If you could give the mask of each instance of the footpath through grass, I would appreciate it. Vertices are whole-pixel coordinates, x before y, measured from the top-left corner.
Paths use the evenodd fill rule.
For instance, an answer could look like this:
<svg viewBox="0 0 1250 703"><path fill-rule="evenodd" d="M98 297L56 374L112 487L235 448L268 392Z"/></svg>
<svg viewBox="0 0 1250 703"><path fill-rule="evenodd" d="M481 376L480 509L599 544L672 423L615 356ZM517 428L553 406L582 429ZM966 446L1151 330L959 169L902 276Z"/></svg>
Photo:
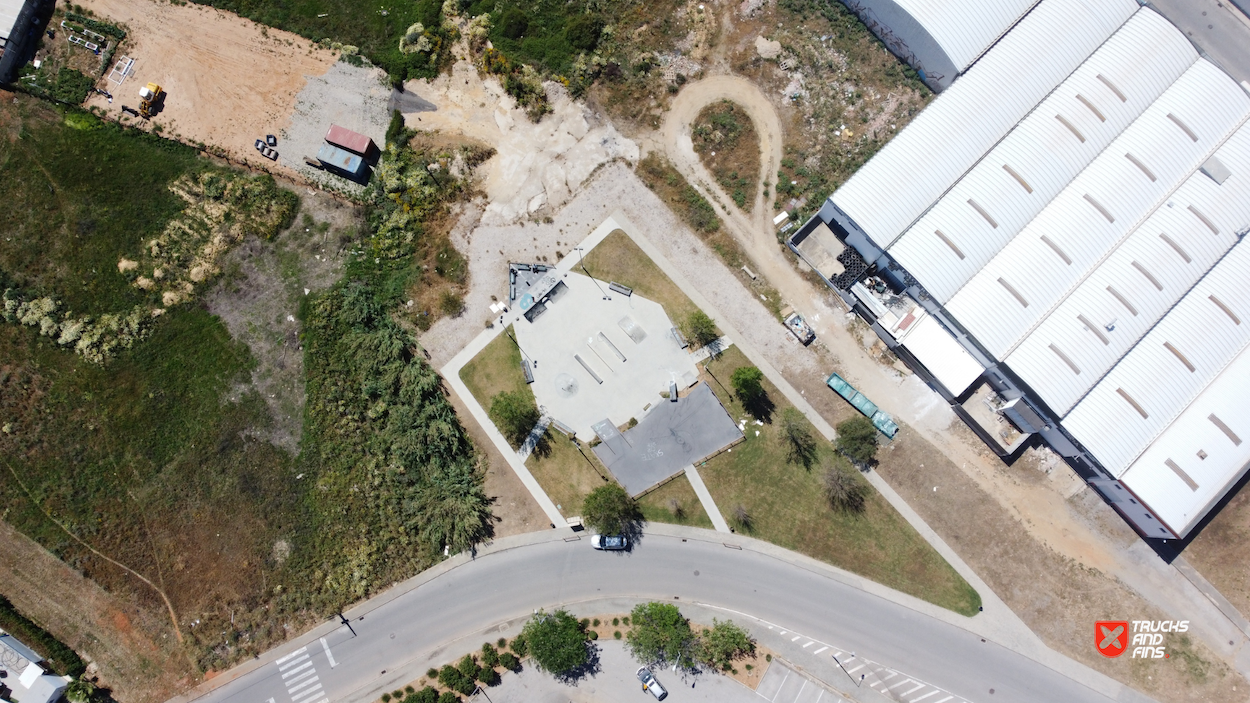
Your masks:
<svg viewBox="0 0 1250 703"><path fill-rule="evenodd" d="M810 468L787 462L783 437L775 421L757 425L727 387L734 369L752 364L735 346L710 363L711 386L733 419L747 419L746 441L700 465L699 471L722 513L741 532L808 555L961 614L973 616L981 604L980 595L874 490L870 490L862 513L831 509L822 492L823 466L848 463L829 443L818 439L817 459ZM792 405L766 378L762 383L775 406L774 419ZM748 520L735 519L740 506ZM813 436L820 436L804 421Z"/></svg>

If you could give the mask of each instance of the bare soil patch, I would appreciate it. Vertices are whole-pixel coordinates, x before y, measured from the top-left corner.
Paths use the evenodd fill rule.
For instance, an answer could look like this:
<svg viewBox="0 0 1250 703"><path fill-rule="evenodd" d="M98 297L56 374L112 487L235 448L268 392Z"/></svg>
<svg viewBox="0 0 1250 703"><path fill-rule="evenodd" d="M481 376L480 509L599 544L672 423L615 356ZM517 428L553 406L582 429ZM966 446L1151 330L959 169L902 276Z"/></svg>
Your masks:
<svg viewBox="0 0 1250 703"><path fill-rule="evenodd" d="M217 146L229 160L274 169L276 165L261 157L252 145L257 138L280 133L290 122L297 98L308 76L322 76L334 62L338 54L318 48L295 34L269 29L233 14L192 3L160 3L149 0L83 0L82 6L100 17L126 27L129 36L116 54L115 61L125 55L135 59L133 75L120 86L104 78L97 84L115 95L111 105L104 96L94 95L85 104L125 123L140 123L120 112L123 104L137 108L139 88L149 82L156 82L167 92L163 108L151 121L151 127L188 143Z"/></svg>
<svg viewBox="0 0 1250 703"><path fill-rule="evenodd" d="M1061 653L1163 701L1243 701L1246 680L1205 647L1188 636L1168 635L1169 659L1102 658L1090 642L1093 623L1101 619L1168 619L1175 616L1164 612L1104 572L1070 559L1040 543L1021 520L1005 510L954 464L913 432L902 432L894 442L880 452L878 470L906 501L954 548L1047 645Z"/></svg>
<svg viewBox="0 0 1250 703"><path fill-rule="evenodd" d="M1244 615L1250 612L1250 569L1247 569L1246 556L1250 540L1250 492L1243 487L1189 544L1182 555L1206 578Z"/></svg>
<svg viewBox="0 0 1250 703"><path fill-rule="evenodd" d="M252 236L222 258L221 265L224 274L220 283L205 297L208 310L222 319L233 338L247 345L256 361L250 384L269 405L272 426L253 429L293 456L298 454L304 419L304 368L298 316L302 297L329 288L341 274L345 247L355 240L364 220L360 208L344 204L327 195L306 189L302 194L301 212L294 224L269 243ZM236 399L249 389L240 387L235 392Z"/></svg>

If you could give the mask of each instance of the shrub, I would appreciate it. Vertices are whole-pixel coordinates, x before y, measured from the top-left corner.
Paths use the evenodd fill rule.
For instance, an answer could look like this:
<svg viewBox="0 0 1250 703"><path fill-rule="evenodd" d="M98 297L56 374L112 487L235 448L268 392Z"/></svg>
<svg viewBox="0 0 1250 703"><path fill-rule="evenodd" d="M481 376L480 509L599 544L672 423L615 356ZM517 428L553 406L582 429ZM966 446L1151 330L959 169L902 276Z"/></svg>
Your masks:
<svg viewBox="0 0 1250 703"><path fill-rule="evenodd" d="M615 616L612 620L613 627L614 626L619 626L620 622L620 618L616 617Z"/></svg>
<svg viewBox="0 0 1250 703"><path fill-rule="evenodd" d="M426 677L432 680L436 680L439 673L438 669L431 668L426 671Z"/></svg>
<svg viewBox="0 0 1250 703"><path fill-rule="evenodd" d="M590 53L597 47L604 25L603 21L599 18L587 15L581 15L571 21L566 27L565 36L568 43L574 48L583 52Z"/></svg>
<svg viewBox="0 0 1250 703"><path fill-rule="evenodd" d="M738 504L734 509L732 515L732 519L739 528L746 532L752 531L754 524L753 517L744 505Z"/></svg>
<svg viewBox="0 0 1250 703"><path fill-rule="evenodd" d="M446 290L440 296L439 304L440 310L445 316L452 317L457 317L465 310L465 304L462 296L450 290Z"/></svg>
<svg viewBox="0 0 1250 703"><path fill-rule="evenodd" d="M482 648L482 663L484 667L491 668L499 665L499 654L495 647L489 643L485 643Z"/></svg>
<svg viewBox="0 0 1250 703"><path fill-rule="evenodd" d="M404 689L404 694L411 695L415 693L415 688L411 685L407 685Z"/></svg>
<svg viewBox="0 0 1250 703"><path fill-rule="evenodd" d="M524 12L514 7L508 7L503 13L498 25L503 36L509 39L517 40L524 36L529 24L529 20Z"/></svg>
<svg viewBox="0 0 1250 703"><path fill-rule="evenodd" d="M523 632L514 638L509 648L515 653L517 657L525 657L528 652L528 644L526 640L524 632Z"/></svg>
<svg viewBox="0 0 1250 703"><path fill-rule="evenodd" d="M439 695L438 691L432 687L427 685L413 696L408 697L404 703L437 703Z"/></svg>
<svg viewBox="0 0 1250 703"><path fill-rule="evenodd" d="M811 466L817 455L817 444L802 413L793 407L786 407L781 414L780 430L786 449L786 460L791 463L800 464L806 468Z"/></svg>
<svg viewBox="0 0 1250 703"><path fill-rule="evenodd" d="M481 668L471 654L467 654L457 663L457 668L466 680L467 679L469 682L476 681L481 672Z"/></svg>
<svg viewBox="0 0 1250 703"><path fill-rule="evenodd" d="M836 463L826 465L822 485L823 493L832 508L858 513L864 510L868 493L867 488L862 479L854 474L853 470Z"/></svg>
<svg viewBox="0 0 1250 703"><path fill-rule="evenodd" d="M438 696L436 703L460 703L460 698L453 691L446 691Z"/></svg>
<svg viewBox="0 0 1250 703"><path fill-rule="evenodd" d="M697 346L704 346L716 340L719 336L714 322L701 310L696 309L690 313L686 321L687 333Z"/></svg>
<svg viewBox="0 0 1250 703"><path fill-rule="evenodd" d="M451 665L446 665L440 669L438 679L439 683L446 688L454 690L462 690L467 683L471 684L472 680L466 681L464 674L456 667Z"/></svg>
<svg viewBox="0 0 1250 703"><path fill-rule="evenodd" d="M505 637L501 637L496 641L496 646L499 650L503 650L507 648L507 641Z"/></svg>
<svg viewBox="0 0 1250 703"><path fill-rule="evenodd" d="M382 703L388 703L391 701L392 697L390 693L383 693L381 696Z"/></svg>
<svg viewBox="0 0 1250 703"><path fill-rule="evenodd" d="M601 534L617 534L633 529L642 519L641 512L634 501L618 483L608 483L596 488L585 498L582 508L582 515L586 524Z"/></svg>
<svg viewBox="0 0 1250 703"><path fill-rule="evenodd" d="M857 416L839 424L836 428L838 435L836 445L838 450L844 454L854 462L861 465L870 465L875 459L877 448L877 429L867 417Z"/></svg>
<svg viewBox="0 0 1250 703"><path fill-rule="evenodd" d="M487 686L497 686L500 682L500 676L496 670L492 668L482 668L478 677L478 681Z"/></svg>
<svg viewBox="0 0 1250 703"><path fill-rule="evenodd" d="M592 621L593 626L598 627L601 623L600 619L596 618Z"/></svg>
<svg viewBox="0 0 1250 703"><path fill-rule="evenodd" d="M619 630L615 630L617 631L614 631L614 639L618 640L622 639L622 634Z"/></svg>
<svg viewBox="0 0 1250 703"><path fill-rule="evenodd" d="M523 631L531 656L538 667L556 676L571 674L589 662L589 653L584 632L579 622L563 609L548 613L540 610L525 625Z"/></svg>
<svg viewBox="0 0 1250 703"><path fill-rule="evenodd" d="M500 665L506 669L514 672L520 670L520 662L516 655L510 652L504 652L500 654Z"/></svg>
<svg viewBox="0 0 1250 703"><path fill-rule="evenodd" d="M713 628L704 631L701 640L700 652L702 661L710 666L724 670L730 668L735 660L752 656L755 651L755 642L746 631L731 621L723 621L713 618Z"/></svg>

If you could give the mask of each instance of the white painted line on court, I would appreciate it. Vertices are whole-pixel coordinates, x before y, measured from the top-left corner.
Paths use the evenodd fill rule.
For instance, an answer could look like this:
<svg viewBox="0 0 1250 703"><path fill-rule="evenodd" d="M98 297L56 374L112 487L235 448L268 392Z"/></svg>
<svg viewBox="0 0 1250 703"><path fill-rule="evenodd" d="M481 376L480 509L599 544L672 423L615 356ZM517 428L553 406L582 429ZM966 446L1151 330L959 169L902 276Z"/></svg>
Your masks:
<svg viewBox="0 0 1250 703"><path fill-rule="evenodd" d="M307 648L303 647L299 649L276 660L276 663L280 666L287 661L297 656L297 655L305 653Z"/></svg>
<svg viewBox="0 0 1250 703"><path fill-rule="evenodd" d="M329 646L325 637L321 637L320 641L331 667L334 668L337 664L331 653Z"/></svg>

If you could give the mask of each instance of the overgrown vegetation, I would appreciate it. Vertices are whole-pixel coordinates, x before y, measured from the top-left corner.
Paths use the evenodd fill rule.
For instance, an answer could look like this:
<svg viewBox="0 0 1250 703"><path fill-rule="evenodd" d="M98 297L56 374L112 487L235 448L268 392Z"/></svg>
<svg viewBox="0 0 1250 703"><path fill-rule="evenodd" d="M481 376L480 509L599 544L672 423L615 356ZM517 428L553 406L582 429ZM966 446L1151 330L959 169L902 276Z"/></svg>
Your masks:
<svg viewBox="0 0 1250 703"><path fill-rule="evenodd" d="M742 108L727 99L705 106L692 124L692 139L694 148L704 164L737 206L748 213L753 209L760 169L759 137L750 118Z"/></svg>
<svg viewBox="0 0 1250 703"><path fill-rule="evenodd" d="M448 20L444 0L420 0L381 7L363 5L355 0L308 0L298 3L288 3L275 0L195 0L204 4L231 11L265 25L292 32L349 56L358 53L386 71L393 82L434 77L451 59L451 45L456 35L455 27Z"/></svg>
<svg viewBox="0 0 1250 703"><path fill-rule="evenodd" d="M43 656L47 665L60 676L79 677L87 667L78 654L44 629L17 611L7 598L0 596L0 628Z"/></svg>
<svg viewBox="0 0 1250 703"><path fill-rule="evenodd" d="M369 219L374 231L350 259L344 280L321 296L308 299L304 309L308 404L306 412L307 432L300 464L318 490L305 493L304 514L293 558L313 579L290 596L324 612L361 598L377 587L421 570L439 558L444 549L464 551L492 534L490 503L483 490L480 461L443 390L438 374L419 356L414 332L397 322L395 313L409 288L425 285L420 253L438 250L438 240L424 228L465 186L444 168L429 169L440 157L438 151L418 146L412 149L387 148L372 193Z"/></svg>

